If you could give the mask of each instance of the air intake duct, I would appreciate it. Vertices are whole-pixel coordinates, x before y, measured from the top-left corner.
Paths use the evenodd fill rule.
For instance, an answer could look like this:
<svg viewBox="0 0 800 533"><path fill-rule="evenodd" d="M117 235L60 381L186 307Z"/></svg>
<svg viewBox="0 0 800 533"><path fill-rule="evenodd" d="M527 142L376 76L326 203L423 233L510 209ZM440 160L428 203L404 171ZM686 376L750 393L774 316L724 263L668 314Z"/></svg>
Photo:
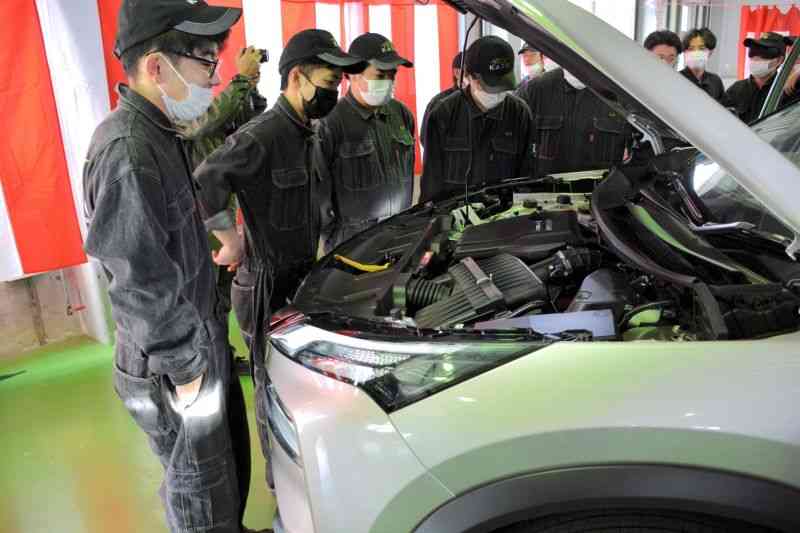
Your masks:
<svg viewBox="0 0 800 533"><path fill-rule="evenodd" d="M435 292L431 289L425 294L438 299L422 309L414 316L418 327L435 329L451 327L494 316L500 312L539 301L543 304L547 301L546 283L551 279L568 277L577 270L583 271L598 266L600 255L585 249L567 249L531 267L518 258L508 254L503 254L477 261L471 258L465 258L449 269L449 274L453 280L452 294L447 295L444 289ZM419 290L419 286L415 285L414 290Z"/></svg>

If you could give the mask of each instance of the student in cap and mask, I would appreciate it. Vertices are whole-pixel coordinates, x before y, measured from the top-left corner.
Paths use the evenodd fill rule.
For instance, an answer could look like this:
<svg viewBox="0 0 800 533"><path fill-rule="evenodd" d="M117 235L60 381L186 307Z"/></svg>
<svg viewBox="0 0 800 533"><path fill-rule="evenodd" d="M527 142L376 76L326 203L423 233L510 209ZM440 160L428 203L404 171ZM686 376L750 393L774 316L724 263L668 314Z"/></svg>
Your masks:
<svg viewBox="0 0 800 533"><path fill-rule="evenodd" d="M250 450L244 402L240 382L232 371L232 356L220 317L216 315L215 282L207 238L198 210L185 139L179 135L176 124L202 117L213 101L213 87L219 84L218 55L231 27L240 19L241 9L211 6L202 1L168 0L139 1L123 0L119 13L115 52L126 72L128 84L119 85L119 106L96 128L84 168L84 191L87 216L86 252L100 262L109 281L109 292L116 329L114 388L166 470L160 493L170 531L239 532L250 482Z"/></svg>
<svg viewBox="0 0 800 533"><path fill-rule="evenodd" d="M394 98L395 81L399 68L412 68L412 63L398 55L391 41L376 33L367 33L355 39L348 50L349 54L366 62L366 67L361 73L349 75L350 90L329 115L319 122L318 167L324 179L332 187L334 215L334 221L325 231L325 248L329 250L370 226L411 206L413 193L415 150L415 127L413 115L404 104Z"/></svg>
<svg viewBox="0 0 800 533"><path fill-rule="evenodd" d="M522 74L521 85L542 75L545 71L545 66L544 57L540 51L535 48L530 44L526 42L517 54L521 56Z"/></svg>
<svg viewBox="0 0 800 533"><path fill-rule="evenodd" d="M736 82L728 89L725 96L726 100L735 111L739 118L748 123L756 119L765 103L777 70L784 61L787 47L793 43L792 39L773 32L765 32L757 39L747 38L743 43L748 49L748 56L750 60L750 77ZM789 100L784 100L781 105L786 105Z"/></svg>
<svg viewBox="0 0 800 533"><path fill-rule="evenodd" d="M263 409L266 400L265 336L264 328L270 312L285 307L316 258L322 219L330 209L329 192L325 190L312 163L315 139L312 120L324 118L337 104L339 87L344 72L356 73L364 70L363 62L343 52L329 31L313 29L303 31L290 38L280 58L281 94L273 107L238 130L197 169L195 176L200 186L199 196L205 217L205 224L224 245L214 259L218 264L238 266L232 292L232 304L244 337L250 348L251 361L255 371L257 409ZM228 197L235 192L244 216L245 236L243 244L236 230L233 213L228 209ZM269 448L264 420L256 420L265 457Z"/></svg>
<svg viewBox="0 0 800 533"><path fill-rule="evenodd" d="M624 119L585 86L583 82L567 70L559 68L548 72L520 87L516 94L527 103L531 110L534 123L533 144L534 176L543 177L549 174L608 168L622 161L631 133Z"/></svg>
<svg viewBox="0 0 800 533"><path fill-rule="evenodd" d="M525 103L511 93L516 86L514 71L515 53L508 43L495 36L485 36L475 41L467 51L465 65L469 88L455 92L441 101L431 113L424 133L426 142L420 201L424 202L464 192L469 187L497 183L504 179L528 176L531 150L531 114Z"/></svg>
<svg viewBox="0 0 800 533"><path fill-rule="evenodd" d="M445 98L457 91L462 87L466 87L468 84L466 78L462 77L463 52L459 52L454 58L452 62L453 85L447 89L434 96L428 103L424 112L420 130L421 134L420 140L423 147L425 146L426 140L424 137L424 133L427 129L426 125L431 111Z"/></svg>
<svg viewBox="0 0 800 533"><path fill-rule="evenodd" d="M707 28L693 30L687 34L683 41L683 53L686 66L681 72L683 76L705 91L710 96L719 102L723 102L725 92L723 82L718 75L707 71L708 60L715 50L717 41L715 35Z"/></svg>

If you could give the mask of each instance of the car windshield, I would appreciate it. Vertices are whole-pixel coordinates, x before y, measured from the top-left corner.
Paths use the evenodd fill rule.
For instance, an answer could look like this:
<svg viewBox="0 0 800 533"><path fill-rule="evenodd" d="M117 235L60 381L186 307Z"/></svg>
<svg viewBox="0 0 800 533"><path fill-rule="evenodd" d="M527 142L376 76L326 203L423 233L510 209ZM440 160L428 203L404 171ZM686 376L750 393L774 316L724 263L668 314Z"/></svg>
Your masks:
<svg viewBox="0 0 800 533"><path fill-rule="evenodd" d="M697 194L712 214L714 221L720 223L747 222L753 224L761 231L780 235L789 239L793 233L776 219L763 204L742 187L737 182L728 172L702 153L696 158L692 176L692 183ZM800 166L800 105L794 105L776 113L753 125L751 129L796 165Z"/></svg>

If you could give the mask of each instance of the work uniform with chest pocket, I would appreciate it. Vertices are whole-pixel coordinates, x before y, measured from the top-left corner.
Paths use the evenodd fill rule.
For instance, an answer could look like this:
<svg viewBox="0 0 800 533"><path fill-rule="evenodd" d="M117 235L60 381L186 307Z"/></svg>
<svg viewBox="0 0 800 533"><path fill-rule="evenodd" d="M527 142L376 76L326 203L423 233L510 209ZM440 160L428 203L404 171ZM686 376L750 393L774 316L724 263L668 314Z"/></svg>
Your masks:
<svg viewBox="0 0 800 533"><path fill-rule="evenodd" d="M514 74L514 51L508 43L495 36L487 36L479 39L468 48L465 66L469 80L469 87L445 98L432 110L423 135L426 142L420 201L425 202L450 196L476 186L498 183L504 179L529 176L532 144L532 126L530 110L522 100L510 93L517 86Z"/></svg>
<svg viewBox="0 0 800 533"><path fill-rule="evenodd" d="M343 52L329 32L313 29L298 33L289 40L280 59L283 92L270 110L251 121L234 134L197 169L195 176L201 188L200 199L206 216L205 225L224 242L235 230L233 213L228 209L228 197L235 192L244 216L245 230L245 252L234 281L231 300L243 335L249 346L256 385L256 420L265 457L269 450L266 413L266 373L264 363L266 330L271 312L285 306L316 259L321 224L330 207L329 192L313 165L316 135L310 120L320 119L329 113L336 104L342 71L357 72L363 69L363 62ZM311 80L318 72L328 73L338 72L335 83L326 78L318 83ZM302 91L313 87L313 97ZM272 486L268 468L267 483ZM297 78L290 84L289 75Z"/></svg>
<svg viewBox="0 0 800 533"><path fill-rule="evenodd" d="M393 98L395 76L399 67L411 68L412 63L398 55L390 41L379 34L367 33L354 40L347 53L367 62L367 68L359 74L350 76L350 90L329 115L321 121L319 127L320 141L317 152L319 170L332 188L334 221L325 231L325 247L328 252L342 242L382 220L405 210L412 205L415 154L414 117L405 105Z"/></svg>
<svg viewBox="0 0 800 533"><path fill-rule="evenodd" d="M131 86L119 85L120 105L96 128L84 168L84 190L87 220L86 252L100 262L109 282L109 293L116 330L113 386L124 405L144 433L165 471L160 491L168 526L173 533L204 532L233 533L244 531L241 523L249 489L251 462L246 413L240 382L232 371L232 356L216 305L214 275L207 238L198 210L189 161L189 144L176 128L178 121L198 118L212 102L212 87L219 83L216 57L228 31L241 16L241 10L175 0L162 0L146 3L127 0L121 4L115 53L124 66Z"/></svg>
<svg viewBox="0 0 800 533"><path fill-rule="evenodd" d="M534 126L534 164L536 177L557 173L608 168L622 162L626 147L631 140L631 131L623 117L619 115L574 77L562 69L556 69L528 82L518 90L517 95L528 103L533 114Z"/></svg>

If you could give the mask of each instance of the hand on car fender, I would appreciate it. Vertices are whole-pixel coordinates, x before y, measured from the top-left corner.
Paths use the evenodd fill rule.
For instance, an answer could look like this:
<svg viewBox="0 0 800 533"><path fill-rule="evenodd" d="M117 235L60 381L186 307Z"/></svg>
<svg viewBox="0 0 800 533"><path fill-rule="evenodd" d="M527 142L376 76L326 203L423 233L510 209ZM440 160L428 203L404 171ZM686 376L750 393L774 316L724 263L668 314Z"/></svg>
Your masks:
<svg viewBox="0 0 800 533"><path fill-rule="evenodd" d="M254 83L257 83L260 77L261 51L251 46L241 50L238 56L236 62L238 74L248 78Z"/></svg>

